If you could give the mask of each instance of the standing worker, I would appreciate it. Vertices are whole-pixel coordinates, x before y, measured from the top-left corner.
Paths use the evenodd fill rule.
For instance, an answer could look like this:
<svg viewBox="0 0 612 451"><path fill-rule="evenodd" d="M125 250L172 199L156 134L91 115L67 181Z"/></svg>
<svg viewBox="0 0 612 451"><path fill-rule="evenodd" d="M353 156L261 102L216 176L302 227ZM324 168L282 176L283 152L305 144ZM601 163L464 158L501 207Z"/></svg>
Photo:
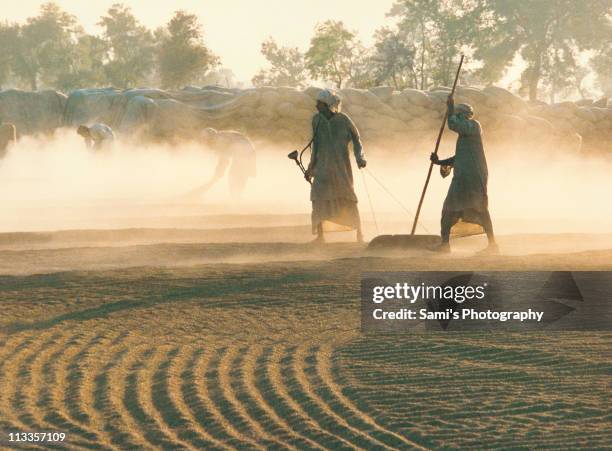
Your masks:
<svg viewBox="0 0 612 451"><path fill-rule="evenodd" d="M348 146L351 141L353 145L353 152L359 169L366 167L366 162L358 130L348 115L340 112L341 99L335 92L325 89L318 94L316 106L318 113L312 118L313 136L311 161L306 172L307 181L312 179L310 199L312 203L312 233L318 235L314 242L324 242L323 232L328 225L337 230L339 226L346 230L356 230L356 238L358 242L363 242L361 223L357 204L358 200L353 187L353 179Z"/></svg>
<svg viewBox="0 0 612 451"><path fill-rule="evenodd" d="M112 130L108 125L101 123L96 123L90 126L80 125L77 129L77 133L85 139L87 147L97 150L105 149L111 147L114 141L114 134Z"/></svg>
<svg viewBox="0 0 612 451"><path fill-rule="evenodd" d="M454 105L454 97L450 95L447 102L448 112L448 127L459 135L457 140L455 156L441 161L436 154L432 153L430 159L434 164L453 167L454 173L443 207L441 222L441 234L442 242L435 250L441 252L451 252L449 241L451 228L460 220L467 222L481 225L486 232L489 244L481 253L498 253L499 249L495 241L492 223L488 208L488 197L487 192L488 170L482 142L480 123L473 119L474 109L468 104L462 104Z"/></svg>

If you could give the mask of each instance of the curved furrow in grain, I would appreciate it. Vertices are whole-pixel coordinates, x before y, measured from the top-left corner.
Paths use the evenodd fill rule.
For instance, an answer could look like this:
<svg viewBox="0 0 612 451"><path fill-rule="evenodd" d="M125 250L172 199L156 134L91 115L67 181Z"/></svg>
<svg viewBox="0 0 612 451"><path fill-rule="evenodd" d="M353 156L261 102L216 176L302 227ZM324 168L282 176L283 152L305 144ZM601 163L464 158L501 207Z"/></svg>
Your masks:
<svg viewBox="0 0 612 451"><path fill-rule="evenodd" d="M132 421L144 437L152 446L165 449L191 449L188 445L180 440L170 431L161 424L159 417L153 406L151 395L151 388L152 380L151 371L158 361L163 351L158 348L149 348L140 353L128 368L122 368L122 373L125 378L125 384L123 392L123 405L131 417Z"/></svg>
<svg viewBox="0 0 612 451"><path fill-rule="evenodd" d="M64 399L69 395L66 380L66 369L70 361L84 349L90 348L92 342L100 341L99 334L87 340L83 334L74 336L65 344L61 344L57 350L51 354L42 367L44 385L38 393L37 407L44 415L45 420L59 430L65 432L71 437L78 436L91 443L91 446L97 449L109 449L97 432L84 422L71 418Z"/></svg>
<svg viewBox="0 0 612 451"><path fill-rule="evenodd" d="M14 395L15 385L15 380L12 376L11 368L16 368L16 364L22 359L22 354L32 345L33 337L24 338L23 336L13 336L4 340L2 348L0 348L0 428L5 431L16 431L23 430L24 425L16 414L11 401Z"/></svg>
<svg viewBox="0 0 612 451"><path fill-rule="evenodd" d="M223 449L230 449L229 445L225 444L225 440L221 439L210 433L209 428L203 428L192 406L193 403L199 404L197 397L197 391L195 385L194 366L200 354L201 350L194 350L191 346L180 352L173 360L168 376L168 390L178 412L190 425L193 429L201 438L201 440L208 443L207 448L212 450ZM197 409L197 415L204 413L207 419L208 412L203 412ZM205 420L203 424L210 424Z"/></svg>
<svg viewBox="0 0 612 451"><path fill-rule="evenodd" d="M95 401L94 394L95 381L97 376L106 363L101 357L107 358L112 355L113 346L123 339L126 335L116 334L112 336L107 332L95 336L72 357L67 363L66 369L65 384L66 389L64 399L67 414L72 420L86 425L95 430L101 443L110 448L114 447L110 435L105 431L103 418L94 406Z"/></svg>
<svg viewBox="0 0 612 451"><path fill-rule="evenodd" d="M97 434L71 421L65 414L63 408L56 397L59 380L57 372L60 361L64 360L66 355L78 350L83 336L70 334L66 339L58 340L41 354L41 358L32 368L33 374L41 373L40 383L35 378L32 389L36 397L36 410L43 416L43 420L55 430L61 432L65 432L71 443L83 447L95 449L99 449ZM74 441L78 437L79 442Z"/></svg>
<svg viewBox="0 0 612 451"><path fill-rule="evenodd" d="M44 413L38 406L39 395L41 391L49 388L43 370L45 364L50 356L63 348L72 335L72 332L66 332L47 330L41 333L36 333L26 351L22 353L23 359L19 362L14 362L16 373L8 372L6 377L13 382L10 395L10 408L15 416L19 419L21 432L66 432L66 441L61 443L49 442L44 442L40 446L46 449L64 448L69 444L86 449L90 449L95 445L67 428L59 427L51 422L45 417Z"/></svg>
<svg viewBox="0 0 612 451"><path fill-rule="evenodd" d="M395 447L415 449L427 449L417 442L387 429L376 422L374 418L356 407L350 399L344 395L336 380L335 376L337 369L332 369L332 362L333 348L328 345L310 347L307 351L305 373L312 385L319 388L317 392L323 402L327 404L330 409L343 418L354 427L365 432L379 441L391 447Z"/></svg>
<svg viewBox="0 0 612 451"><path fill-rule="evenodd" d="M369 435L368 431L364 431L357 428L350 424L348 420L342 416L337 414L322 398L319 393L321 389L320 385L315 385L313 380L310 379L307 374L307 368L311 362L307 362L309 344L301 344L292 348L293 350L291 357L288 363L293 369L294 382L299 390L303 393L304 398L309 405L313 412L322 418L344 438L352 443L356 446L366 449L389 449L388 445Z"/></svg>
<svg viewBox="0 0 612 451"><path fill-rule="evenodd" d="M88 425L92 423L92 417L90 412L86 411L86 403L83 399L83 387L86 374L96 374L96 368L91 364L93 363L89 357L98 347L106 342L104 334L97 334L70 358L66 362L60 370L64 376L63 386L64 390L63 400L66 407L67 415L74 421Z"/></svg>
<svg viewBox="0 0 612 451"><path fill-rule="evenodd" d="M234 389L240 373L232 365L236 356L246 348L230 347L221 347L209 362L208 383L208 390L211 398L224 418L229 422L242 434L260 446L268 449L283 447L283 444L275 440L258 422L251 418L244 406L237 398Z"/></svg>
<svg viewBox="0 0 612 451"><path fill-rule="evenodd" d="M296 359L297 346L285 347L278 363L280 367L281 382L286 388L286 392L292 399L295 404L299 406L305 417L315 422L318 426L341 442L340 447L345 449L362 448L366 449L370 447L378 449L380 447L366 439L360 434L344 426L343 421L338 419L331 413L325 410L317 401L312 393L312 389L304 380L303 373L299 367L299 359Z"/></svg>
<svg viewBox="0 0 612 451"><path fill-rule="evenodd" d="M25 432L30 431L30 426L24 423L16 414L12 402L16 387L15 379L11 377L12 373L11 369L13 365L17 365L22 357L21 354L28 350L34 341L35 337L12 336L4 341L0 353L0 431L4 434L11 432ZM20 449L44 450L58 448L52 444L38 443L23 443L19 445ZM6 442L8 435L5 435L1 438ZM16 448L15 443L11 443L11 448Z"/></svg>
<svg viewBox="0 0 612 451"><path fill-rule="evenodd" d="M264 401L276 414L284 420L291 429L313 443L315 448L332 449L352 449L348 443L322 429L302 408L289 394L288 388L284 385L280 362L282 352L284 348L280 346L265 348L256 360L255 379L255 384Z"/></svg>
<svg viewBox="0 0 612 451"><path fill-rule="evenodd" d="M163 345L154 349L149 359L147 359L139 374L139 386L138 384L140 402L142 407L149 417L154 420L158 428L174 445L174 449L196 449L195 446L179 437L178 432L185 432L178 424L178 431L171 425L167 424L163 415L164 413L168 413L167 409L173 406L165 403L167 396L160 398L159 395L164 388L155 377L159 378L159 367L165 367L168 361L168 355L173 352L173 348Z"/></svg>
<svg viewBox="0 0 612 451"><path fill-rule="evenodd" d="M233 368L232 373L231 387L235 395L236 400L241 404L245 413L265 431L268 435L288 448L295 449L311 449L317 445L295 433L267 404L255 386L255 362L257 357L262 351L261 347L255 345L244 349L238 349L229 365Z"/></svg>
<svg viewBox="0 0 612 451"><path fill-rule="evenodd" d="M176 362L181 354L177 346L167 352L165 356L160 362L153 376L153 384L151 388L152 394L152 402L158 413L160 420L164 422L164 428L171 430L176 437L182 441L190 444L197 449L212 449L217 445L213 441L209 440L207 434L201 434L180 407L181 398L176 389L178 385L173 385L171 379L171 373L176 373Z"/></svg>
<svg viewBox="0 0 612 451"><path fill-rule="evenodd" d="M265 347L253 346L245 360L243 378L247 394L264 414L289 436L287 441L299 449L321 449L325 448L319 440L322 434L308 422L304 422L302 417L287 404L286 398L276 392L275 387L271 382L268 368L274 348L270 346ZM296 429L295 424L301 425ZM328 441L326 445L332 445Z"/></svg>
<svg viewBox="0 0 612 451"><path fill-rule="evenodd" d="M22 352L18 361L14 361L12 370L6 373L7 380L14 382L10 388L10 408L21 424L20 431L25 432L69 432L65 430L59 430L44 420L41 410L36 407L36 400L38 392L38 388L42 385L41 381L43 377L41 367L44 363L44 357L48 354L53 352L54 347L58 347L58 343L63 344L70 334L47 330L36 337L30 344L27 349ZM60 448L60 445L53 443L45 443L45 447L52 448ZM67 437L72 443L79 444L79 440L72 437ZM89 443L82 443L85 447Z"/></svg>
<svg viewBox="0 0 612 451"><path fill-rule="evenodd" d="M84 399L91 399L92 417L96 423L100 424L100 429L106 434L113 445L120 449L147 449L151 447L135 423L127 412L123 405L123 394L125 383L125 367L130 365L130 359L139 358L139 348L129 343L129 337L127 333L123 333L110 343L104 355L105 362L101 367L97 368L91 384L91 392L84 394Z"/></svg>
<svg viewBox="0 0 612 451"><path fill-rule="evenodd" d="M208 391L208 365L213 353L210 348L195 350L180 376L181 380L180 387L182 398L200 427L219 443L222 443L232 449L259 449L256 443L243 435L229 422L225 419L214 403Z"/></svg>
<svg viewBox="0 0 612 451"><path fill-rule="evenodd" d="M6 369L4 375L7 382L7 386L3 387L3 391L9 402L8 409L17 419L21 428L26 431L41 430L49 427L37 413L37 409L31 406L36 402L31 399L36 397L31 396L31 389L34 379L40 377L40 373L36 374L32 371L32 365L39 356L61 336L60 332L46 331L30 341L27 347L20 352L14 355Z"/></svg>

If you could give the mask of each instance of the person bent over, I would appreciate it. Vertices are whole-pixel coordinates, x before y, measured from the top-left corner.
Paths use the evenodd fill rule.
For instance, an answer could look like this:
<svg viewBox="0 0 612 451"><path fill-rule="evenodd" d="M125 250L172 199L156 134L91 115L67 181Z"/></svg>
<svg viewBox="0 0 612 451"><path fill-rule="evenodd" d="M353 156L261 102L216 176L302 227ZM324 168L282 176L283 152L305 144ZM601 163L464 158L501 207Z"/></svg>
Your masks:
<svg viewBox="0 0 612 451"><path fill-rule="evenodd" d="M100 150L110 148L114 141L114 134L112 129L108 125L101 123L96 123L90 126L80 125L77 129L77 133L85 139L86 146L95 150Z"/></svg>
<svg viewBox="0 0 612 451"><path fill-rule="evenodd" d="M211 128L205 128L200 135L201 141L208 150L212 150L217 156L217 163L212 177L204 184L192 190L188 195L192 197L200 196L210 189L228 172L230 194L233 199L240 199L245 191L248 180L256 176L256 154L254 146L249 138L240 132L229 130L218 130Z"/></svg>

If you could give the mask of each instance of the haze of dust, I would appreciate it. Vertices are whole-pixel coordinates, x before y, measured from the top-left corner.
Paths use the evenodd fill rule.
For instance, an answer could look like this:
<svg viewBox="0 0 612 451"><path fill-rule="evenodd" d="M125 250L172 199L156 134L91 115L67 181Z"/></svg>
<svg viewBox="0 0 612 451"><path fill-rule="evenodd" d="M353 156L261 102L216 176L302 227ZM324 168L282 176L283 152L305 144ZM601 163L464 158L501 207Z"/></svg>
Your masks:
<svg viewBox="0 0 612 451"><path fill-rule="evenodd" d="M58 130L52 139L24 137L0 164L0 232L68 229L77 228L152 227L159 223L159 218L199 216L223 214L297 214L305 224L310 213L309 188L296 165L286 157L292 149L269 143L257 144L257 177L250 180L242 198L237 200L230 197L226 178L199 199L186 199L184 194L208 180L216 165L216 155L195 143L176 145L129 145L118 141L111 152L97 153L87 148L73 130ZM490 146L486 148L489 167L489 196L490 208L498 234L517 233L588 233L609 232L612 228L612 209L607 207L612 190L612 163L602 157L560 154L553 151L534 155L522 147L507 145L502 149ZM409 229L427 171L430 149L424 149L421 155L407 154L401 149L372 149L364 141L369 166L361 175L354 166L355 185L363 222L372 222L375 215L381 233L405 233ZM435 169L422 212L422 232L437 233L441 206L451 178L442 179ZM440 150L442 157L452 154L452 141L447 140ZM378 184L374 176L400 201L401 206ZM373 213L368 200L368 191L372 201Z"/></svg>

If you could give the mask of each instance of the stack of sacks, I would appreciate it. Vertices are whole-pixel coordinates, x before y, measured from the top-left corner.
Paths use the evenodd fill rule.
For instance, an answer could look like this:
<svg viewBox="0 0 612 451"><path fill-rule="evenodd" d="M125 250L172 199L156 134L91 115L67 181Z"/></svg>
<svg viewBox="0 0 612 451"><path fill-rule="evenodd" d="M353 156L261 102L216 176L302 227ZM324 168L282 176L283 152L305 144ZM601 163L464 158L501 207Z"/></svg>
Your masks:
<svg viewBox="0 0 612 451"><path fill-rule="evenodd" d="M0 91L0 122L15 124L18 136L42 133L52 133L54 130L62 125L62 117L67 99L65 95L56 91L49 90L30 92L13 89Z"/></svg>
<svg viewBox="0 0 612 451"><path fill-rule="evenodd" d="M31 93L13 90L0 92L0 119L16 124L19 132L27 134L57 128L62 124L72 126L82 123L105 122L121 134L135 135L139 132L162 139L196 138L201 128L210 127L241 131L257 141L267 141L295 147L308 141L312 135L311 120L316 111L315 104L320 88L263 87L240 90L206 86L202 88L188 87L178 91L164 91L156 89L83 89L72 92L69 97L53 91ZM612 100L604 98L595 101L563 102L550 105L543 102L527 102L503 88L489 86L482 89L458 85L455 95L455 103L469 103L475 108L475 117L482 124L487 145L521 147L526 149L551 148L563 151L606 151L612 150ZM413 89L395 90L388 86L378 86L368 90L349 88L339 90L344 111L349 114L361 132L364 143L369 147L386 148L390 151L429 152L433 146L446 110L446 101L451 88L439 87L426 91ZM455 138L453 133L445 132L443 146L451 146Z"/></svg>
<svg viewBox="0 0 612 451"><path fill-rule="evenodd" d="M559 130L565 131L568 133L581 135L583 144L583 151L588 152L598 152L605 151L609 152L612 147L612 108L594 106L590 105L586 106L580 106L572 102L563 102L550 105L540 105L536 106L531 109L532 114L545 119L552 123Z"/></svg>

